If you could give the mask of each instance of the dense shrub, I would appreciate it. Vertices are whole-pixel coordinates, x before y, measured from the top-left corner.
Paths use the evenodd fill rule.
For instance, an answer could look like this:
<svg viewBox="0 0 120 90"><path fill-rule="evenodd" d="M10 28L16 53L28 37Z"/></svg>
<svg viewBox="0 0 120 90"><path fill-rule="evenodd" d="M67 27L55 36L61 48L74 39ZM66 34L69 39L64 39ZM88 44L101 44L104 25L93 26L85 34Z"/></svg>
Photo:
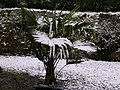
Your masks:
<svg viewBox="0 0 120 90"><path fill-rule="evenodd" d="M19 34L20 28L19 29L21 22L21 12L19 10L13 11L15 10L1 10L0 13L0 54L5 55L24 55L28 54L29 50L28 52L28 45L27 47L24 43L25 41L26 40L22 38L24 37L21 33L21 35Z"/></svg>
<svg viewBox="0 0 120 90"><path fill-rule="evenodd" d="M120 46L120 30L119 32L120 28L120 22L119 15L115 14L117 15L105 14L100 14L99 16L98 23L99 29L97 29L101 31L102 32L98 34L98 37L96 45L98 46L97 54L97 58L99 59L106 60L110 60L108 61L112 60L116 61L120 61L120 56L119 56L120 54L118 50L119 50ZM115 54L116 53L118 54Z"/></svg>

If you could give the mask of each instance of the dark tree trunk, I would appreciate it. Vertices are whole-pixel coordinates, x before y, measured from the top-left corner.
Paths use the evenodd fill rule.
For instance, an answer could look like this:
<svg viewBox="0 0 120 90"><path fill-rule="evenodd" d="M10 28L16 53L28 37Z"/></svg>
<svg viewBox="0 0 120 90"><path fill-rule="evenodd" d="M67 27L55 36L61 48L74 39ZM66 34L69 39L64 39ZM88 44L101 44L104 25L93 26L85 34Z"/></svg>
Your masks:
<svg viewBox="0 0 120 90"><path fill-rule="evenodd" d="M46 71L45 84L50 85L55 84L56 80L54 70L54 61L52 57L50 58L49 59L46 65Z"/></svg>

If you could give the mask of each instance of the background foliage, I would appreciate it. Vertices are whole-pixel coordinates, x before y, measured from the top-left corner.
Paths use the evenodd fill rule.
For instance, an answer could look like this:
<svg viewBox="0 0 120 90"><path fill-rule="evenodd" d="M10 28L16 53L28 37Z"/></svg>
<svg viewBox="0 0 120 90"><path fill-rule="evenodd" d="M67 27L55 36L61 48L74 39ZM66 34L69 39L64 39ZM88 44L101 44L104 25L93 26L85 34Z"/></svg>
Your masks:
<svg viewBox="0 0 120 90"><path fill-rule="evenodd" d="M83 22L82 24L81 22L80 27L75 27L78 28L81 30L80 35L76 34L78 33L76 30L75 35L77 36L73 37L73 40L80 38L81 39L90 41L95 43L98 48L98 52L92 55L90 53L89 55L85 53L80 51L80 52L73 50L76 54L71 55L71 58L82 58L81 54L84 57L86 57L86 54L88 58L89 58L101 60L116 60L116 61L120 60L120 55L118 51L119 51L120 45L120 30L119 32L120 26L120 22L119 15L117 14L113 15L109 14L105 14L101 13L101 14L94 16L90 16L86 14L85 14L78 16L81 20L81 21L85 21L83 20L87 19L89 25L86 26L81 28L81 24L83 26L85 26ZM18 9L15 10L0 10L0 54L3 55L30 55L33 53L29 50L30 44L31 42L24 36L24 32L23 34L19 32L22 25L23 27L21 28L25 28L24 26L26 22L23 21L26 19L22 18L22 14L20 10ZM37 15L38 18L40 15L44 15L43 12L35 12ZM67 34L68 31L64 34L69 36L69 34ZM25 42L29 43L26 46ZM100 28L94 28L94 26L96 27L96 26ZM47 14L51 16L51 14L49 13ZM31 25L31 22L27 23ZM92 32L95 31L97 32ZM77 56L79 57L74 57ZM92 28L94 29L91 29ZM94 30L95 29L97 30Z"/></svg>
<svg viewBox="0 0 120 90"><path fill-rule="evenodd" d="M26 37L22 34L19 34L21 23L22 25L21 20L22 20L20 11L18 10L0 10L0 54L3 55L29 55L30 51L28 49L29 45L25 45L24 42L25 42L27 38L24 38Z"/></svg>
<svg viewBox="0 0 120 90"><path fill-rule="evenodd" d="M104 14L100 13L98 17L96 16L91 17L91 16L84 14L82 16L78 16L83 20L87 18L91 25L90 27L86 28L85 27L83 31L81 31L81 35L78 35L76 31L75 34L77 38L81 38L82 38L86 40L92 41L93 42L97 45L98 49L97 53L96 53L93 55L88 55L88 56L93 58L96 59L96 58L100 60L120 60L120 52L118 52L120 48L120 30L119 32L120 26L120 18L119 20L120 15L118 14L113 14L113 15L109 13ZM29 46L31 42L30 42L26 40L28 39L23 37L25 37L24 34L19 35L19 33L21 25L23 25L24 27L25 22L20 22L25 19L21 17L23 16L22 15L20 11L16 9L17 10L0 10L0 54L9 55L30 55L31 53L29 50ZM96 24L96 22L98 27L96 30L98 33L94 35L92 31L91 26L97 25ZM36 12L36 13L38 16L37 17L41 15L44 15L45 12ZM24 44L26 41L29 43L28 45ZM77 27L75 28L79 28L81 29L83 28ZM49 12L48 15L51 15ZM68 35L67 31L66 34L67 35ZM26 5L25 2L24 5ZM94 38L94 39L91 38L95 37ZM72 38L75 39L77 39L76 38ZM78 55L80 54L78 53L77 53ZM82 55L78 56L81 57L81 56ZM90 36L93 35L92 37ZM30 22L29 24L31 24ZM84 37L83 35L84 33ZM73 56L75 56L74 54Z"/></svg>
<svg viewBox="0 0 120 90"><path fill-rule="evenodd" d="M65 10L72 10L75 6L79 6L80 11L114 11L112 12L116 11L120 11L120 0L0 0L0 6L1 8L5 8L18 7L19 4L21 4L26 7L31 8L47 9L51 9L51 10L55 9L55 7L58 9L62 9L64 7Z"/></svg>

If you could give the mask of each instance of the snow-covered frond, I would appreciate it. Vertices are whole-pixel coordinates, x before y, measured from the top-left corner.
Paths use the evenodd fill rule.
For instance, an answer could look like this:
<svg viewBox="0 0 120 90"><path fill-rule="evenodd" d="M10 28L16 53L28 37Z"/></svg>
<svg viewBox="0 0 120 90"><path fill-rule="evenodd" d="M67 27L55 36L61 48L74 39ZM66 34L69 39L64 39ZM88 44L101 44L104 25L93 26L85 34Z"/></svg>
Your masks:
<svg viewBox="0 0 120 90"><path fill-rule="evenodd" d="M49 57L54 56L55 56L55 49L57 45L60 49L60 57L63 58L68 58L69 57L69 53L67 48L67 44L68 46L72 46L72 42L66 38L49 38L49 36L44 32L36 31L35 33L34 31L33 37L35 38L36 42L38 42L42 44L44 44L50 46L50 50Z"/></svg>
<svg viewBox="0 0 120 90"><path fill-rule="evenodd" d="M44 23L44 19L42 15L41 17L37 19L37 23L41 25L42 25L46 24Z"/></svg>
<svg viewBox="0 0 120 90"><path fill-rule="evenodd" d="M73 47L79 49L77 50L82 50L88 52L96 52L97 50L98 49L93 46L90 44L94 44L90 42L82 42L78 40L79 41L75 41L73 44Z"/></svg>
<svg viewBox="0 0 120 90"><path fill-rule="evenodd" d="M43 44L48 45L51 47L55 46L56 45L60 46L58 47L64 47L62 46L67 47L66 45L72 46L72 45L71 41L66 38L51 38L51 40L45 32L41 32L37 31L35 33L34 31L33 37L35 38L36 42L39 42Z"/></svg>
<svg viewBox="0 0 120 90"><path fill-rule="evenodd" d="M54 45L53 43L45 32L41 32L38 31L34 32L33 37L35 38L36 42L41 42L39 43L43 44L51 46L55 46Z"/></svg>
<svg viewBox="0 0 120 90"><path fill-rule="evenodd" d="M52 34L52 23L53 25L52 21L50 24L49 33L49 37L50 37L54 36Z"/></svg>
<svg viewBox="0 0 120 90"><path fill-rule="evenodd" d="M69 26L67 25L74 26L77 24L79 23L77 22L71 22L73 21L67 23L63 26Z"/></svg>
<svg viewBox="0 0 120 90"><path fill-rule="evenodd" d="M42 32L36 31L34 35L33 34L33 38L34 36L36 41L42 43L40 44L44 44L47 45L51 47L55 47L55 45L59 46L62 50L64 45L64 49L65 47L67 51L67 45L72 46L74 47L72 48L78 48L76 49L82 50L88 52L96 52L97 50L97 48L93 46L95 44L91 42L85 42L79 41L81 40L75 41L72 45L72 42L66 38L52 38L50 39L46 33Z"/></svg>
<svg viewBox="0 0 120 90"><path fill-rule="evenodd" d="M40 16L42 17L37 18L37 23L41 25L45 25L46 24L45 21L49 22L50 24L52 22L52 18L45 18L44 16Z"/></svg>
<svg viewBox="0 0 120 90"><path fill-rule="evenodd" d="M72 46L72 45L71 41L66 38L53 38L51 39L54 44L60 46L65 46L66 48L66 44L70 46Z"/></svg>

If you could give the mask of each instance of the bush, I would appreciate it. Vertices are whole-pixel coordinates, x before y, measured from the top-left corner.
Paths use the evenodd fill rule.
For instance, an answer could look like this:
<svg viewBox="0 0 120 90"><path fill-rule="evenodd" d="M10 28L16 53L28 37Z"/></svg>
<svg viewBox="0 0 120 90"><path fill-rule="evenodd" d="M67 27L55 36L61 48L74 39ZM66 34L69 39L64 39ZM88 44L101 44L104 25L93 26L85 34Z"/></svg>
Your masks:
<svg viewBox="0 0 120 90"><path fill-rule="evenodd" d="M22 23L21 22L21 14L20 10L0 10L0 54L3 55L27 55L29 51L28 49L28 45L27 47L24 43L27 39L25 38L24 40L23 37L26 37L22 34L19 34L19 32L20 28L19 28Z"/></svg>

